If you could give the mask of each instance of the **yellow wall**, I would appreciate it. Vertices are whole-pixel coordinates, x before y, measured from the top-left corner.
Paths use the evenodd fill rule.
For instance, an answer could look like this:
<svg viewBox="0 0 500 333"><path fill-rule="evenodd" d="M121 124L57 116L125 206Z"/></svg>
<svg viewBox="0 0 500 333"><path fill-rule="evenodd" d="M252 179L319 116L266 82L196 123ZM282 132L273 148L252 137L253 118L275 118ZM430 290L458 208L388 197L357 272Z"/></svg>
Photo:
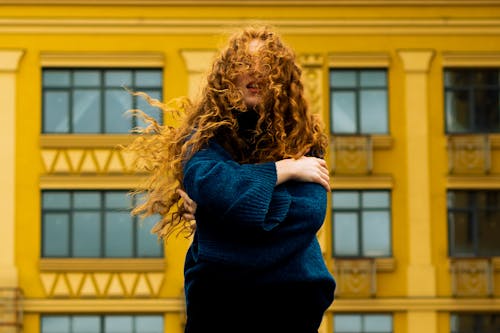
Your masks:
<svg viewBox="0 0 500 333"><path fill-rule="evenodd" d="M71 54L127 54L131 60L134 53L162 55L164 70L164 99L189 94L190 74L182 51L215 51L225 40L224 34L236 27L258 21L273 24L300 56L319 56L318 72L322 74L321 105L328 116L328 71L332 54L351 53L355 56L382 54L388 58L390 135L388 147L374 150L373 175L356 180L333 177L333 187L363 189L364 181L375 179L375 186L392 190L392 238L393 260L388 269L377 274L376 298L365 299L337 299L329 313L356 312L381 312L394 314L394 333L449 332L449 312L459 310L500 311L499 297L458 299L451 296L451 281L447 251L446 188L500 188L499 177L464 179L450 178L444 130L442 73L445 54L452 52L462 54L464 60L479 65L486 60L500 68L500 1L453 1L445 2L413 1L415 6L404 5L405 1L376 1L370 6L364 1L325 0L321 1L268 1L264 6L260 1L249 0L245 6L236 1L210 1L211 5L203 6L203 1L192 1L193 6L181 6L175 1L149 1L140 6L141 1L89 1L85 6L76 1L59 1L64 5L33 5L34 1L18 1L19 5L12 5L12 1L0 0L0 85L9 86L15 95L13 106L3 95L0 99L0 113L4 124L15 117L15 127L0 131L0 141L15 151L15 171L0 178L3 186L14 176L14 188L2 194L0 208L7 213L0 233L12 229L14 244L5 232L0 238L3 259L0 263L0 281L5 286L18 285L25 294L25 333L39 332L39 313L126 312L166 313L166 333L182 332L182 264L188 241L181 238L174 239L167 245L164 271L146 268L151 289L140 297L121 293L83 297L65 289L84 281L83 274L99 274L101 286L116 283L114 273L119 272L123 289L135 288L139 278L134 272L120 272L120 264L112 264L107 271L93 272L92 263L84 269L67 272L49 267L41 270L41 236L40 189L68 187L85 187L85 179L75 180L79 175L48 171L43 159L62 148L56 144L47 144L41 136L41 67L48 54ZM83 175L100 188L126 188L131 184L130 175L125 172L111 183L107 173ZM7 66L1 63L3 52L20 51L20 65ZM493 155L493 173L500 174L500 154L498 140ZM325 231L326 259L332 269L329 233ZM86 149L99 145L99 137L81 145ZM331 320L326 316L323 328L331 332ZM127 138L119 137L113 143L127 142ZM55 277L68 279L61 286ZM112 143L103 149L112 150Z"/></svg>

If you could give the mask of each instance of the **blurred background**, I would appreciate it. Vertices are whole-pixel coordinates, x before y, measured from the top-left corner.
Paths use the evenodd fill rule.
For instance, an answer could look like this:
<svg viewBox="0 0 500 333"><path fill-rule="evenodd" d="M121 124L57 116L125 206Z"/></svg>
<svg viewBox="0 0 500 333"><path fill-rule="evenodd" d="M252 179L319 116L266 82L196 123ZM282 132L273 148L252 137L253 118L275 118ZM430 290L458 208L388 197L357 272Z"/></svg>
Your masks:
<svg viewBox="0 0 500 333"><path fill-rule="evenodd" d="M0 0L0 188L0 333L182 333L185 320L182 271L185 252L190 240L179 235L164 245L149 233L155 218L139 221L128 214L133 199L126 194L146 177L118 147L132 141L131 129L142 124L123 113L138 107L164 124L174 121L124 89L143 91L163 102L183 95L195 99L212 59L232 31L250 24L271 24L292 47L303 70L303 79L310 108L322 116L331 140L327 157L333 189L324 226L318 235L326 262L337 281L336 299L325 316L319 333L499 333L500 325L500 0L77 0Z"/></svg>

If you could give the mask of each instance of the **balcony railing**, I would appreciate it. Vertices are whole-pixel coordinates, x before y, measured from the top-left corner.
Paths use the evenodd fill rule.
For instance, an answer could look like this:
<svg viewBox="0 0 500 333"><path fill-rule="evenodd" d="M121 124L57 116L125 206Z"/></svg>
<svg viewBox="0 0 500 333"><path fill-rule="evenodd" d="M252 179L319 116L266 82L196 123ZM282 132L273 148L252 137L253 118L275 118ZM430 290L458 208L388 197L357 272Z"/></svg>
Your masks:
<svg viewBox="0 0 500 333"><path fill-rule="evenodd" d="M337 283L336 297L349 298L365 298L374 297L376 293L376 264L374 259L343 259L335 258L335 275Z"/></svg>
<svg viewBox="0 0 500 333"><path fill-rule="evenodd" d="M448 136L448 146L447 144L449 163L449 174L458 175L465 175L469 174L480 175L489 174L491 167L491 147L488 135L477 134L475 135L452 135Z"/></svg>
<svg viewBox="0 0 500 333"><path fill-rule="evenodd" d="M371 137L362 135L356 136L346 136L340 135L331 137L331 153L332 157L331 161L332 167L331 173L339 175L366 175L372 173L373 165L372 156L373 152L372 141Z"/></svg>
<svg viewBox="0 0 500 333"><path fill-rule="evenodd" d="M494 291L493 282L493 266L490 259L474 258L466 259L452 259L451 265L452 294L456 297L487 297L492 296Z"/></svg>
<svg viewBox="0 0 500 333"><path fill-rule="evenodd" d="M22 332L23 324L23 309L22 305L23 295L21 289L17 288L10 288L2 287L0 290L0 333L18 333Z"/></svg>

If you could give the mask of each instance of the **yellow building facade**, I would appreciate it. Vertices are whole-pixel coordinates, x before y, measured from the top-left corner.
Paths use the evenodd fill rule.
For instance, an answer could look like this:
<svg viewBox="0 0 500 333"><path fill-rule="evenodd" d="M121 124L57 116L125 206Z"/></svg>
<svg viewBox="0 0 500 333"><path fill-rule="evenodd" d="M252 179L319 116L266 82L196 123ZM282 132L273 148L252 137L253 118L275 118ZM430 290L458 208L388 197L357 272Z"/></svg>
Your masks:
<svg viewBox="0 0 500 333"><path fill-rule="evenodd" d="M227 34L249 24L272 24L294 50L301 65L310 108L321 114L332 139L328 156L333 193L323 230L318 234L326 262L337 280L337 298L325 315L320 333L335 332L457 333L498 332L500 325L500 226L500 200L489 204L488 231L471 232L463 243L476 248L462 255L460 234L452 216L457 210L453 197L467 193L500 192L500 127L487 130L455 131L450 118L458 121L464 112L455 91L476 91L475 106L480 98L477 88L460 86L452 78L461 73L484 73L498 78L485 88L493 99L491 123L498 122L500 53L500 1L496 0L239 0L46 0L0 0L0 158L2 165L0 210L4 213L0 225L0 332L38 333L78 332L78 319L97 327L96 332L121 332L118 325L135 328L124 332L182 332L184 320L183 279L182 270L189 239L172 237L160 253L137 241L132 256L106 254L106 231L102 231L103 253L72 255L79 225L75 222L68 234L68 253L50 235L49 219L77 212L77 195L91 192L97 196L125 192L139 185L145 176L135 171L128 156L116 147L131 142L131 136L122 130L77 130L76 118L93 107L77 103L77 93L84 89L75 82L90 72L104 78L91 88L115 97L105 78L116 72L136 78L156 76L155 89L164 101L180 96L197 97L199 86L216 50L224 43ZM353 251L341 256L341 239L335 240L341 219L351 213L369 217L361 206L336 210L335 193L364 196L373 193L385 193L390 204L374 209L386 213L374 237L381 233L384 252L363 254L363 246L373 246L368 232L355 234ZM381 130L336 130L335 116L340 111L339 125L356 98L361 105L356 114L363 118L365 91L377 91L383 98ZM71 91L68 129L61 128L56 110L62 91ZM362 86L372 73L383 73L382 86ZM338 75L361 78L352 86L335 86ZM61 196L73 199L70 208L59 207ZM100 103L98 116L106 121L106 101ZM150 323L160 323L160 330L143 330ZM366 124L379 121L368 116ZM341 103L343 97L352 98L351 102ZM107 216L107 209L97 211Z"/></svg>

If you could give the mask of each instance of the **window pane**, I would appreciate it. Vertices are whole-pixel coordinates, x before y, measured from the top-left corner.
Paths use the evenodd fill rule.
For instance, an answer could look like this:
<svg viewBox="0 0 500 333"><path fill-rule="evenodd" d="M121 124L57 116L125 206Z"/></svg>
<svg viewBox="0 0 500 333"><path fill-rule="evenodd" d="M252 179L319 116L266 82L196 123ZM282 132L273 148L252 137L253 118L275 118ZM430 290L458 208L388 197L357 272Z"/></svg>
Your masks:
<svg viewBox="0 0 500 333"><path fill-rule="evenodd" d="M363 222L362 227L363 251L363 256L390 256L390 220L388 212L363 212L362 217Z"/></svg>
<svg viewBox="0 0 500 333"><path fill-rule="evenodd" d="M376 191L372 192L368 191L367 192L363 192L362 197L362 204L364 208L388 208L390 207L389 198L389 194L386 192L380 192Z"/></svg>
<svg viewBox="0 0 500 333"><path fill-rule="evenodd" d="M109 192L105 194L105 207L108 209L112 209L129 210L131 207L130 198L127 193L127 192L122 191L119 191L115 192Z"/></svg>
<svg viewBox="0 0 500 333"><path fill-rule="evenodd" d="M334 256L359 256L358 227L358 218L357 214L353 213L334 213L333 221L334 223L333 233L334 241Z"/></svg>
<svg viewBox="0 0 500 333"><path fill-rule="evenodd" d="M475 68L475 69L471 71L471 76L472 84L479 87L490 86L498 86L499 84L498 70L488 69L480 70L482 69Z"/></svg>
<svg viewBox="0 0 500 333"><path fill-rule="evenodd" d="M105 80L105 86L108 87L126 87L130 88L133 84L132 79L132 72L129 70L109 70L104 73Z"/></svg>
<svg viewBox="0 0 500 333"><path fill-rule="evenodd" d="M463 208L468 209L470 200L469 197L469 193L465 191L449 191L447 195L448 204L448 208Z"/></svg>
<svg viewBox="0 0 500 333"><path fill-rule="evenodd" d="M41 321L41 325L42 333L66 333L71 332L70 327L70 318L67 316L43 316Z"/></svg>
<svg viewBox="0 0 500 333"><path fill-rule="evenodd" d="M74 85L80 87L99 87L100 85L100 75L99 71L95 70L78 70L74 72Z"/></svg>
<svg viewBox="0 0 500 333"><path fill-rule="evenodd" d="M132 96L124 90L107 90L105 94L105 133L128 133L131 129L131 118L125 114L128 110L132 109Z"/></svg>
<svg viewBox="0 0 500 333"><path fill-rule="evenodd" d="M470 83L470 77L468 71L458 70L448 70L444 72L446 73L444 78L446 87L465 87L469 85Z"/></svg>
<svg viewBox="0 0 500 333"><path fill-rule="evenodd" d="M492 211L492 210L480 212L478 214L478 251L477 255L482 256L496 256L500 255L500 246L497 244L500 244L500 206L497 211Z"/></svg>
<svg viewBox="0 0 500 333"><path fill-rule="evenodd" d="M456 256L468 256L474 254L474 235L473 224L470 219L470 215L466 213L454 212L448 213L451 236L450 243L451 249L451 255Z"/></svg>
<svg viewBox="0 0 500 333"><path fill-rule="evenodd" d="M99 257L101 253L101 242L100 227L101 223L100 218L100 214L95 212L82 212L78 213L74 213L73 218L73 257Z"/></svg>
<svg viewBox="0 0 500 333"><path fill-rule="evenodd" d="M100 326L100 316L89 316L79 315L73 317L73 322L72 329L71 333L101 333Z"/></svg>
<svg viewBox="0 0 500 333"><path fill-rule="evenodd" d="M361 133L388 133L388 123L387 92L383 90L360 91L360 113Z"/></svg>
<svg viewBox="0 0 500 333"><path fill-rule="evenodd" d="M159 70L137 70L136 73L136 79L135 77L136 86L141 87L161 87L162 85L162 72Z"/></svg>
<svg viewBox="0 0 500 333"><path fill-rule="evenodd" d="M331 87L356 87L357 83L356 82L356 71L348 70L336 70L330 72L330 83Z"/></svg>
<svg viewBox="0 0 500 333"><path fill-rule="evenodd" d="M99 90L75 90L73 96L73 132L78 133L99 133L101 130L101 94Z"/></svg>
<svg viewBox="0 0 500 333"><path fill-rule="evenodd" d="M62 91L45 91L44 95L44 99L43 132L56 133L65 133L69 132L69 96L68 92Z"/></svg>
<svg viewBox="0 0 500 333"><path fill-rule="evenodd" d="M136 316L135 320L136 328L135 332L140 333L163 333L163 317L161 316L149 316L143 315L145 316Z"/></svg>
<svg viewBox="0 0 500 333"><path fill-rule="evenodd" d="M107 316L104 318L105 322L105 333L132 333L133 331L133 320L131 316Z"/></svg>
<svg viewBox="0 0 500 333"><path fill-rule="evenodd" d="M89 191L89 192L80 191L78 192L74 192L74 208L79 209L100 209L101 205L100 197L100 193L98 192Z"/></svg>
<svg viewBox="0 0 500 333"><path fill-rule="evenodd" d="M364 328L365 328L364 332L369 332L380 333L385 332L389 333L392 332L392 317L388 315L365 315L363 319L364 319Z"/></svg>
<svg viewBox="0 0 500 333"><path fill-rule="evenodd" d="M44 213L43 228L43 256L48 257L65 257L69 256L69 216L65 213Z"/></svg>
<svg viewBox="0 0 500 333"><path fill-rule="evenodd" d="M151 233L151 229L158 219L158 217L149 217L137 223L137 234L138 250L137 257L162 257L162 241L158 240L157 236Z"/></svg>
<svg viewBox="0 0 500 333"><path fill-rule="evenodd" d="M331 97L332 101L332 128L334 132L339 133L354 133L357 131L356 118L356 111L355 96L354 92L333 92Z"/></svg>
<svg viewBox="0 0 500 333"><path fill-rule="evenodd" d="M368 71L361 71L360 74L360 82L362 87L387 87L386 71L380 70L370 70Z"/></svg>
<svg viewBox="0 0 500 333"><path fill-rule="evenodd" d="M498 131L500 128L500 119L499 114L500 110L499 105L499 92L498 87L494 89L477 89L474 94L474 103L475 123L475 127L478 132L485 132Z"/></svg>
<svg viewBox="0 0 500 333"><path fill-rule="evenodd" d="M43 209L68 209L70 206L70 197L69 193L65 192L44 192L43 195Z"/></svg>
<svg viewBox="0 0 500 333"><path fill-rule="evenodd" d="M362 332L362 322L361 315L351 315L345 314L347 315L334 315L334 333L345 333Z"/></svg>
<svg viewBox="0 0 500 333"><path fill-rule="evenodd" d="M141 110L150 116L156 119L157 122L162 123L162 110L156 107L151 106L144 98L138 96L134 98L136 98L137 102L137 108ZM154 99L161 100L161 94L159 90L153 91L155 90L149 90L144 92ZM136 118L138 122L137 126L145 127L147 124L139 118Z"/></svg>
<svg viewBox="0 0 500 333"><path fill-rule="evenodd" d="M133 257L133 236L132 231L133 223L130 214L127 212L110 212L106 213L105 248L105 255L108 257Z"/></svg>
<svg viewBox="0 0 500 333"><path fill-rule="evenodd" d="M470 117L469 102L469 93L466 91L447 91L445 95L447 131L454 133L466 132L472 129Z"/></svg>
<svg viewBox="0 0 500 333"><path fill-rule="evenodd" d="M360 208L359 196L358 192L341 191L337 191L332 193L333 201L333 209L342 208L352 208L356 209Z"/></svg>
<svg viewBox="0 0 500 333"><path fill-rule="evenodd" d="M70 85L70 72L67 70L44 70L43 73L43 87L66 87Z"/></svg>

